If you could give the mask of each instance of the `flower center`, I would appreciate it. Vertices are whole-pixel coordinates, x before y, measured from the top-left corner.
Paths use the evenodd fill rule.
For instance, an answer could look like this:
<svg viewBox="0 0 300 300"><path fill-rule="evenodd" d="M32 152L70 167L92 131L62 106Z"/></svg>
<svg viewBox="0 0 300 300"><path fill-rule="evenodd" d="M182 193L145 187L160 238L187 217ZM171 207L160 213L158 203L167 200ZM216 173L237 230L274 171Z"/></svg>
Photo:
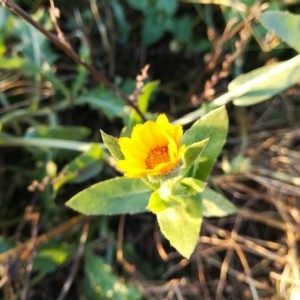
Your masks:
<svg viewBox="0 0 300 300"><path fill-rule="evenodd" d="M146 162L147 169L152 169L159 164L162 163L170 161L170 157L168 151L168 146L166 145L164 146L159 146L153 149L151 149L145 162Z"/></svg>

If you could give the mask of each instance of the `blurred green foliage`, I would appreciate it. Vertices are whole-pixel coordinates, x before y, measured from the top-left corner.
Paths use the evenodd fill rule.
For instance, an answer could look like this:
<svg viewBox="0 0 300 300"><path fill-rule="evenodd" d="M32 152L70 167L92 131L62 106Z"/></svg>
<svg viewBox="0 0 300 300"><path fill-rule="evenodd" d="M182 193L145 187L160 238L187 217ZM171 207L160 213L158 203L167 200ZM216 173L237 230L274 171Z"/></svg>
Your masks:
<svg viewBox="0 0 300 300"><path fill-rule="evenodd" d="M91 0L87 2L77 1L57 1L56 6L61 10L62 16L58 21L66 37L84 62L94 65L110 78L115 85L128 95L134 92L136 74L152 55L162 76L169 76L159 84L160 76L146 79L143 91L135 100L139 108L148 119L153 118L155 113L168 107L171 114L183 116L182 123L187 124L219 105L217 96L212 103L204 103L200 108L192 106L185 97L187 89L194 85L208 58L221 46L219 60L223 60L226 54L235 53L238 36L233 34L226 39L224 33L230 31L233 16L238 27L247 24L249 38L245 41L243 50L229 69L229 91L223 90L229 102L238 105L253 105L269 99L299 81L299 60L295 53L299 51L299 1L267 1L269 12L262 13L260 1L228 1L122 0L104 1L107 7L100 7L100 17L91 11ZM102 84L97 84L84 66L75 63L57 48L43 35L25 21L13 14L5 6L0 6L0 249L0 254L31 238L30 223L24 216L27 207L31 206L40 213L39 230L42 234L69 220L73 213L63 205L65 201L82 189L105 179L115 177L116 173L102 144L99 131L100 127L117 137L121 131L126 135L141 118L131 107ZM115 226L111 226L106 216L93 220L83 259L82 283L77 290L87 299L141 299L141 292L131 285L127 285L123 273L116 274L114 257L116 250ZM31 279L30 288L43 287L43 280L61 272L65 273L64 267L74 260L81 226L75 226L72 230L56 236L55 241L47 240L43 246L37 247L33 265L34 275ZM48 12L48 1L25 2L18 1L28 12L33 19L55 34L55 29ZM162 263L151 264L140 258L137 250L130 242L125 241L124 251L154 277L160 278L166 266ZM247 90L243 84L261 77L267 75L263 82ZM10 259L0 266L0 277L8 276L4 265L14 264ZM264 66L273 57L287 60L270 66ZM207 206L216 204L209 201L213 191L205 189ZM15 277L8 280L16 280L15 293L20 293L22 283ZM151 54L154 48L159 54L162 49L168 53L162 58ZM106 246L97 252L97 243L100 239ZM275 69L288 65L284 72L273 73ZM208 30L213 28L215 38L209 37ZM19 267L21 274L26 268L22 261ZM274 82L281 82L281 86L270 88ZM223 201L219 194L214 196L217 201ZM208 208L204 215L211 216ZM219 211L219 216L223 216L225 211ZM294 14L283 12L290 9ZM5 293L1 291L0 297L4 298ZM143 54L136 55L137 49ZM265 93L262 97L261 88Z"/></svg>

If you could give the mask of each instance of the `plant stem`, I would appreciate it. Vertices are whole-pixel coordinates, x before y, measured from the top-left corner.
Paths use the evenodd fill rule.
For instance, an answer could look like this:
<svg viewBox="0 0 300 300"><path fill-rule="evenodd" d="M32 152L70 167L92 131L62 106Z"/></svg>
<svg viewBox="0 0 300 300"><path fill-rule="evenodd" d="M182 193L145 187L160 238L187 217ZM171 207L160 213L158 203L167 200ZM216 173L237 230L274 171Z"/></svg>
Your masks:
<svg viewBox="0 0 300 300"><path fill-rule="evenodd" d="M74 141L66 140L55 139L43 138L30 138L2 137L0 140L0 147L21 146L19 147L29 146L49 148L56 148L61 149L78 151L82 152L86 151L91 147L92 143Z"/></svg>

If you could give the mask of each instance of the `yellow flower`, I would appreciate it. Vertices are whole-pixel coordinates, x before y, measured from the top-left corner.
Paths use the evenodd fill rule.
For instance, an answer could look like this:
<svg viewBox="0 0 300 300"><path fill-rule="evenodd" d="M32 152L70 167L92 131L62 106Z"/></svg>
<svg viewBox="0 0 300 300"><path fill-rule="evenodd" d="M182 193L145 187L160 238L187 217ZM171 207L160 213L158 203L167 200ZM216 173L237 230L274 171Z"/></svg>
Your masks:
<svg viewBox="0 0 300 300"><path fill-rule="evenodd" d="M174 170L179 164L186 145L180 145L180 142L183 132L181 125L172 125L169 121L165 114L160 114L155 122L153 121L148 121L143 124L139 124L134 127L132 133L131 138L125 137L119 138L118 141L121 151L124 155L124 159L117 162L117 167L125 173L124 176L131 178L137 178L147 176L158 176L166 174Z"/></svg>

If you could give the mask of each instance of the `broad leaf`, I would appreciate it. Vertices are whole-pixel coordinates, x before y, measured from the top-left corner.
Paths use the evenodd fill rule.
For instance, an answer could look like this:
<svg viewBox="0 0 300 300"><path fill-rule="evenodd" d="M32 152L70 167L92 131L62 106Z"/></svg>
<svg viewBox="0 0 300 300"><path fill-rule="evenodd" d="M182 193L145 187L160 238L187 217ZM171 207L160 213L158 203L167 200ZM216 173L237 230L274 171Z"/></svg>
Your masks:
<svg viewBox="0 0 300 300"><path fill-rule="evenodd" d="M51 50L49 40L42 33L29 23L22 19L15 19L13 23L15 31L14 31L18 36L21 42L19 43L18 48L22 53L28 62L28 65L32 65L36 67L39 72L41 72L46 69L56 60L56 56L55 52ZM38 23L43 18L43 14L42 10L37 10L35 14L34 18ZM30 73L30 71L28 68L24 68L23 70Z"/></svg>
<svg viewBox="0 0 300 300"><path fill-rule="evenodd" d="M50 243L38 250L38 251L34 258L33 265L33 270L38 273L39 271L40 275L46 276L45 275L53 272L58 269L58 267L62 265L69 258L72 251L72 248L70 247L66 244L52 244Z"/></svg>
<svg viewBox="0 0 300 300"><path fill-rule="evenodd" d="M124 5L117 0L111 0L110 3L111 7L113 11L113 15L116 21L117 28L118 32L118 42L122 44L126 43L128 40L131 29L131 24L127 18L125 11L126 9Z"/></svg>
<svg viewBox="0 0 300 300"><path fill-rule="evenodd" d="M112 119L116 117L120 117L122 115L125 105L124 107L124 102L119 98L112 92L101 87L96 90L94 90L86 94L82 95L76 99L76 104L87 104L91 106L91 108L95 109L99 109L103 111L108 117Z"/></svg>
<svg viewBox="0 0 300 300"><path fill-rule="evenodd" d="M290 46L300 53L300 42L299 38L300 20L300 15L297 15L286 12L272 11L263 12L259 17L260 22L269 30L277 35L285 42Z"/></svg>
<svg viewBox="0 0 300 300"><path fill-rule="evenodd" d="M129 5L135 9L139 10L145 13L147 13L147 12L149 8L150 4L148 0L138 0L140 1L132 0L127 0L127 2Z"/></svg>
<svg viewBox="0 0 300 300"><path fill-rule="evenodd" d="M92 144L89 150L81 154L65 166L57 177L57 179L54 184L54 189L55 191L59 190L62 186L68 182L80 183L93 177L98 174L101 170L103 165L103 151L100 145L95 143L96 144Z"/></svg>
<svg viewBox="0 0 300 300"><path fill-rule="evenodd" d="M24 63L24 59L20 57L16 56L11 56L13 57L7 57L9 58L4 57L0 57L0 69L4 69L9 70L18 69L22 67L23 67Z"/></svg>
<svg viewBox="0 0 300 300"><path fill-rule="evenodd" d="M180 182L180 184L185 187L186 191L186 194L193 195L198 194L196 193L201 193L204 191L205 187L205 182L201 181L191 177L184 177Z"/></svg>
<svg viewBox="0 0 300 300"><path fill-rule="evenodd" d="M83 293L86 299L103 299L126 300L137 300L141 298L138 291L133 285L126 283L126 284L117 277L113 272L113 270L109 264L105 262L103 258L95 255L89 250L85 256L84 263L84 270L85 276L84 280Z"/></svg>
<svg viewBox="0 0 300 300"><path fill-rule="evenodd" d="M207 144L209 139L206 139L199 142L194 143L188 146L185 150L183 157L183 166L181 167L180 174L184 175L189 171L191 167L199 162L203 149L205 148Z"/></svg>
<svg viewBox="0 0 300 300"><path fill-rule="evenodd" d="M111 155L117 160L124 159L124 155L123 154L118 143L118 139L112 136L105 133L104 131L100 130L102 139L105 145L108 149Z"/></svg>
<svg viewBox="0 0 300 300"><path fill-rule="evenodd" d="M232 81L229 85L229 91L238 92L236 91L244 90L244 94L235 98L232 102L238 106L244 106L253 105L269 99L275 95L296 84L300 79L300 55L299 55L291 59L283 62L279 62L272 65L259 68L246 74L241 75Z"/></svg>
<svg viewBox="0 0 300 300"><path fill-rule="evenodd" d="M186 201L185 198L193 197L198 194L203 192L205 187L205 183L194 178L187 178L175 177L175 178L165 181L162 184L156 191L152 193L147 208L153 212L153 213L157 213L169 207L177 206L179 204L185 205Z"/></svg>
<svg viewBox="0 0 300 300"><path fill-rule="evenodd" d="M187 44L192 41L193 31L194 22L192 17L189 15L184 15L175 19L174 26L172 29L172 32L177 40L183 43Z"/></svg>
<svg viewBox="0 0 300 300"><path fill-rule="evenodd" d="M157 22L156 16L155 13L153 17L153 15L149 16L150 15L146 16L146 17L143 23L142 30L142 42L146 47L151 45L155 43L161 39L165 32L165 28L164 28L163 24Z"/></svg>
<svg viewBox="0 0 300 300"><path fill-rule="evenodd" d="M175 206L165 209L157 213L157 219L161 230L163 234L169 241L172 246L181 254L185 257L189 258L193 252L197 244L202 220L202 206L201 195L197 193L197 195L184 199L185 204L179 204Z"/></svg>
<svg viewBox="0 0 300 300"><path fill-rule="evenodd" d="M222 217L227 216L231 214L235 214L237 212L237 208L227 199L222 195L209 188L206 188L203 193L202 195L203 199L203 216L206 217Z"/></svg>
<svg viewBox="0 0 300 300"><path fill-rule="evenodd" d="M209 139L209 140L206 146L203 150L197 164L194 165L193 176L198 179L204 181L206 180L217 158L221 151L226 140L227 133L228 127L228 118L226 110L224 106L223 106L212 111L194 123L192 127L185 132L182 139L182 144L191 145L196 142L203 141L201 140Z"/></svg>
<svg viewBox="0 0 300 300"><path fill-rule="evenodd" d="M175 14L178 6L178 4L177 0L167 0L169 1L163 0L156 0L156 7L157 11L163 12L163 13L167 15L171 15Z"/></svg>
<svg viewBox="0 0 300 300"><path fill-rule="evenodd" d="M178 203L184 203L182 196L186 194L186 187L185 187L181 185L179 180L182 180L181 177L174 177L174 178L164 181L163 182L159 188L154 192L152 194L149 201L148 205L148 209L155 213L159 212L169 207L176 205L178 205Z"/></svg>
<svg viewBox="0 0 300 300"><path fill-rule="evenodd" d="M229 92L212 101L216 105L222 105L231 101L238 106L247 106L256 104L266 100L292 86L300 80L300 55L298 55L289 60L262 67L245 74L243 74L231 81L228 87Z"/></svg>
<svg viewBox="0 0 300 300"><path fill-rule="evenodd" d="M77 194L66 203L67 206L81 213L89 215L114 215L130 213L131 214L145 212L152 191L141 179L131 179L123 177L118 177L97 183Z"/></svg>
<svg viewBox="0 0 300 300"><path fill-rule="evenodd" d="M170 206L171 206L171 203L165 199L163 199L161 195L159 190L157 190L151 194L147 208L153 213L157 213L162 211L166 209Z"/></svg>

